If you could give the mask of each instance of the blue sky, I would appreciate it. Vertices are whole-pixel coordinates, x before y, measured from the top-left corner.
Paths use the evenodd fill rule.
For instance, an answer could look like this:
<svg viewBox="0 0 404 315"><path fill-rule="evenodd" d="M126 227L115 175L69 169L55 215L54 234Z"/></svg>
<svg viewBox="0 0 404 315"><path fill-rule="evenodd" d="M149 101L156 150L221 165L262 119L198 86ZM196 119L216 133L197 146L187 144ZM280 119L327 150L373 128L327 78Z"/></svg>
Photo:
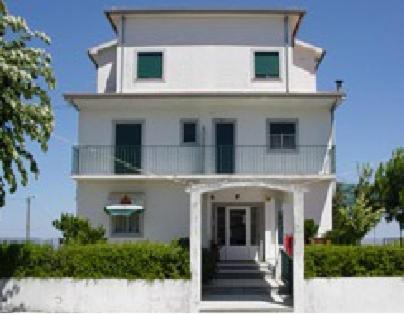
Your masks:
<svg viewBox="0 0 404 315"><path fill-rule="evenodd" d="M71 145L77 141L77 113L64 102L62 94L68 91L95 91L95 69L85 53L88 48L115 36L102 10L115 6L157 7L236 8L302 8L308 10L297 37L326 49L327 54L319 69L318 86L320 90L334 90L337 77L343 79L348 98L337 112L337 175L340 180L351 182L356 181L356 163L366 161L376 165L380 161L389 158L393 149L404 144L404 57L404 38L401 33L404 2L399 0L381 1L341 1L261 1L257 0L243 1L238 0L224 1L211 0L141 1L74 0L64 1L38 0L6 1L11 14L24 16L32 28L44 31L53 38L49 51L53 57L57 81L57 89L51 93L56 119L55 133L49 143L49 150L45 155L34 145L30 146L38 160L41 172L38 180L31 179L27 187L19 188L18 192L8 198L6 207L0 210L0 237L23 237L25 232L25 196L35 195L32 205L32 237L53 237L58 234L51 226L51 220L59 217L61 212L75 212L75 184L69 177L71 161ZM398 228L382 225L376 229L376 237L398 235Z"/></svg>

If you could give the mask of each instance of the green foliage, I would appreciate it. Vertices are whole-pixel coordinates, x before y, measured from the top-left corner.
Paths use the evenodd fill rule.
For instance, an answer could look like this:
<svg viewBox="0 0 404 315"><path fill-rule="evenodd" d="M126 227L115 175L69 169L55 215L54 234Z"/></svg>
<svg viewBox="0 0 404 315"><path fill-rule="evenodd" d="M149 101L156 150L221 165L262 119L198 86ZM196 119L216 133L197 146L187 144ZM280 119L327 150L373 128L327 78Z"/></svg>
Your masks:
<svg viewBox="0 0 404 315"><path fill-rule="evenodd" d="M334 224L334 229L327 233L326 237L330 238L333 243L342 244L357 244L380 220L383 213L383 209L379 209L375 210L369 203L365 196L365 192L360 191L352 207L344 207L337 209L338 219Z"/></svg>
<svg viewBox="0 0 404 315"><path fill-rule="evenodd" d="M75 215L67 213L62 213L59 220L55 220L51 223L55 228L62 232L63 238L63 244L68 245L74 244L81 245L101 243L106 243L105 228L102 226L96 227L92 227L89 222L88 219L77 217Z"/></svg>
<svg viewBox="0 0 404 315"><path fill-rule="evenodd" d="M47 143L53 129L53 116L50 98L46 91L55 88L55 80L52 68L50 55L42 48L33 48L28 46L34 39L49 45L50 41L46 34L31 30L27 25L26 21L21 17L16 17L9 14L3 0L0 0L0 121L1 125L0 132L0 163L1 167L0 180L0 206L4 205L7 184L11 194L17 190L17 179L16 172L19 172L21 185L25 186L28 181L28 174L25 163L29 163L29 171L37 176L39 172L38 166L33 156L26 147L26 138L38 143L43 151L47 151Z"/></svg>
<svg viewBox="0 0 404 315"><path fill-rule="evenodd" d="M306 246L304 255L305 267L304 273L306 278L319 277L345 277L368 276L404 276L404 249L390 246L340 246L318 245L316 246Z"/></svg>
<svg viewBox="0 0 404 315"><path fill-rule="evenodd" d="M380 164L375 175L375 194L379 202L386 210L386 216L387 221L395 220L401 223L402 228L404 225L404 146L394 151L392 157L389 161Z"/></svg>
<svg viewBox="0 0 404 315"><path fill-rule="evenodd" d="M41 277L52 278L69 277L86 279L109 278L134 279L186 279L190 278L189 261L189 252L183 248L178 246L156 243L142 242L141 243L113 244L78 245L64 246L57 250L50 247L30 244L26 245L0 245L0 277Z"/></svg>
<svg viewBox="0 0 404 315"><path fill-rule="evenodd" d="M359 180L357 185L347 189L340 184L337 184L336 194L333 201L332 218L333 216L333 230L328 232L326 235L333 243L340 244L356 244L381 220L384 211L375 200L374 186L371 182L373 171L368 164L364 164L358 167Z"/></svg>
<svg viewBox="0 0 404 315"><path fill-rule="evenodd" d="M305 243L308 244L310 239L316 236L319 227L315 222L313 219L305 219L304 222L304 235Z"/></svg>

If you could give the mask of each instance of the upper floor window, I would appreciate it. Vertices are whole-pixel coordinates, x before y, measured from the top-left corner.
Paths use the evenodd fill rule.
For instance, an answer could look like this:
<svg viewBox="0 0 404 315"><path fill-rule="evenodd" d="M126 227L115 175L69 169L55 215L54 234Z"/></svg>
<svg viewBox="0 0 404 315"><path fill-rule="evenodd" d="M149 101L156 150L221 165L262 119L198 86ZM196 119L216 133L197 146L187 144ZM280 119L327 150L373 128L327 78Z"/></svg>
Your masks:
<svg viewBox="0 0 404 315"><path fill-rule="evenodd" d="M271 79L275 78L275 79L280 77L279 60L279 52L271 52L267 51L265 52L257 51L254 56L255 74L255 79Z"/></svg>
<svg viewBox="0 0 404 315"><path fill-rule="evenodd" d="M163 71L163 56L162 52L139 52L137 55L137 79L162 79Z"/></svg>
<svg viewBox="0 0 404 315"><path fill-rule="evenodd" d="M193 145L197 144L197 136L198 138L197 131L197 127L198 125L197 120L182 120L181 123L181 139L183 145Z"/></svg>
<svg viewBox="0 0 404 315"><path fill-rule="evenodd" d="M268 133L269 147L271 149L296 149L297 127L297 121L274 121L268 120Z"/></svg>

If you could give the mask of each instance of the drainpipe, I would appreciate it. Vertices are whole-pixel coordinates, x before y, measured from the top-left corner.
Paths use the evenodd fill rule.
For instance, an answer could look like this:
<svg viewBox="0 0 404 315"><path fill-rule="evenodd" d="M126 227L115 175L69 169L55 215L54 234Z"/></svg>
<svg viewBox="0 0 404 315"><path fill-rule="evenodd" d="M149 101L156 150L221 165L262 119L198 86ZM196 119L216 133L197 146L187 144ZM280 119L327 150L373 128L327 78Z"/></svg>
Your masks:
<svg viewBox="0 0 404 315"><path fill-rule="evenodd" d="M126 18L122 14L121 19L121 23L120 49L120 90L121 94L123 90L124 72L124 48L123 48L125 41L125 24Z"/></svg>
<svg viewBox="0 0 404 315"><path fill-rule="evenodd" d="M288 94L289 90L289 49L290 45L289 40L289 16L284 16L284 39L285 51L284 55L285 61L285 85L286 91Z"/></svg>

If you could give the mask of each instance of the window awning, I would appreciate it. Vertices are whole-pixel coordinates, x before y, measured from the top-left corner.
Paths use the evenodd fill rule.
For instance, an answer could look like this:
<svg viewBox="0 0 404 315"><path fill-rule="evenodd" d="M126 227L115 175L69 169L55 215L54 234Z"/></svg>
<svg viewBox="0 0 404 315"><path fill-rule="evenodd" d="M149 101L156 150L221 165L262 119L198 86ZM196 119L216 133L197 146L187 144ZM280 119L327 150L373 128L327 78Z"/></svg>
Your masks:
<svg viewBox="0 0 404 315"><path fill-rule="evenodd" d="M136 213L141 213L145 210L144 203L144 193L110 193L109 200L107 204L104 208L104 210L108 215L113 216L129 216Z"/></svg>
<svg viewBox="0 0 404 315"><path fill-rule="evenodd" d="M115 216L129 216L135 213L140 213L144 211L144 207L139 205L132 205L134 204L129 205L117 204L115 205L110 205L105 207L104 210L108 215Z"/></svg>

